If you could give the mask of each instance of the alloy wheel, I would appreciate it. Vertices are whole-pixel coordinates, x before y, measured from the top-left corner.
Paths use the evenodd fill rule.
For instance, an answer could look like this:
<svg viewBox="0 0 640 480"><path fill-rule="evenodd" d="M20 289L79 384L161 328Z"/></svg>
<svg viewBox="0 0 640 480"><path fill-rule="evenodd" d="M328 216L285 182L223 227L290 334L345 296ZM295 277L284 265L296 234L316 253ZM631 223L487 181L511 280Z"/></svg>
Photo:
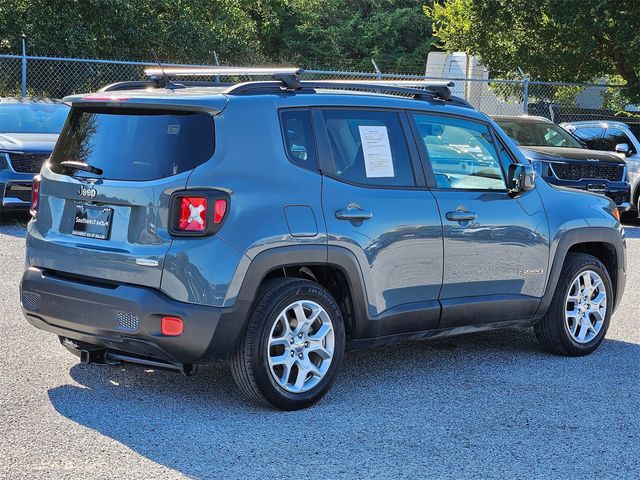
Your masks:
<svg viewBox="0 0 640 480"><path fill-rule="evenodd" d="M606 315L607 301L607 294L603 280L594 270L587 270L578 274L574 279L569 290L566 301L565 318L565 325L572 339L578 343L585 344L591 342L599 333L603 326Z"/></svg>
<svg viewBox="0 0 640 480"><path fill-rule="evenodd" d="M301 300L290 304L279 313L270 331L267 348L267 354L270 373L279 386L291 393L302 393L314 388L324 377L328 371L334 354L335 346L335 338L333 325L331 319L325 309L317 303L305 300Z"/></svg>

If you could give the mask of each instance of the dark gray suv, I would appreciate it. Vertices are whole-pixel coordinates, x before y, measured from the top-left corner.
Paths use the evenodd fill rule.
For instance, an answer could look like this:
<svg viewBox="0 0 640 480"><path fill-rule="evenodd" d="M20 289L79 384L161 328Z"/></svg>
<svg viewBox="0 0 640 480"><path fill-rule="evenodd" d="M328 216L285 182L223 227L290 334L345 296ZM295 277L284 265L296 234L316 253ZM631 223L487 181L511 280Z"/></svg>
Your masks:
<svg viewBox="0 0 640 480"><path fill-rule="evenodd" d="M304 408L319 400L333 384L346 349L512 326L533 326L544 349L560 355L585 355L599 347L624 290L626 271L625 239L615 204L604 196L552 186L537 178L515 145L490 119L449 94L447 85L301 81L295 71L273 71L275 79L222 86L170 82L161 75L147 82L110 85L99 93L66 98L73 107L50 161L42 168L27 237L26 269L20 286L23 311L30 323L55 335L86 363L132 363L193 373L196 365L230 358L235 381L247 397L285 409ZM212 75L230 72L208 70L190 73Z"/></svg>

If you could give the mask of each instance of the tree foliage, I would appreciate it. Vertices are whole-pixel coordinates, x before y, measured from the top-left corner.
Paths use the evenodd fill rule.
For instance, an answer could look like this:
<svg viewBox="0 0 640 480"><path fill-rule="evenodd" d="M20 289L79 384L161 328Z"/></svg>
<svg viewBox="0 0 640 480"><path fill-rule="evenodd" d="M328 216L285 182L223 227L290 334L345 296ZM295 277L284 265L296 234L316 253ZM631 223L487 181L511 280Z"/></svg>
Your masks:
<svg viewBox="0 0 640 480"><path fill-rule="evenodd" d="M43 55L135 59L152 59L152 48L165 60L197 62L213 62L213 49L224 53L228 62L238 63L262 60L255 23L237 1L233 0L45 0L3 0L0 4L0 50L13 53L20 52L20 33L27 34L30 53Z"/></svg>
<svg viewBox="0 0 640 480"><path fill-rule="evenodd" d="M427 15L433 22L435 36L446 51L463 51L478 56L486 67L495 75L516 74L519 66L533 78L542 80L587 82L606 75L617 74L624 79L637 98L640 91L640 33L637 20L640 15L640 2L633 0L446 0L424 9Z"/></svg>
<svg viewBox="0 0 640 480"><path fill-rule="evenodd" d="M260 15L258 21L263 46L267 56L275 60L286 60L306 66L355 68L370 71L372 57L382 69L388 71L412 71L423 72L427 55L432 48L431 23L421 12L427 2L411 0L263 0L259 4Z"/></svg>
<svg viewBox="0 0 640 480"><path fill-rule="evenodd" d="M124 0L1 0L0 5L0 53L20 53L20 34L27 34L30 54L148 60L152 58L151 49L155 49L163 60L189 63L212 62L215 49L225 64L296 63L309 68L321 66L372 69L370 58L375 58L383 68L422 71L431 45L431 22L421 13L428 0Z"/></svg>

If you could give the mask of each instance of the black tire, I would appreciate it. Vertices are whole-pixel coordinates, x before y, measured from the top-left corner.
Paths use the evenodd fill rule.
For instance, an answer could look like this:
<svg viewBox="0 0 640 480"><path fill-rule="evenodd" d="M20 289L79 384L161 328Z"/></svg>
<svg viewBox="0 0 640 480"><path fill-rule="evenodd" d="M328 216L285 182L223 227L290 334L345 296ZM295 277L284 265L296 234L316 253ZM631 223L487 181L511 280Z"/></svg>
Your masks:
<svg viewBox="0 0 640 480"><path fill-rule="evenodd" d="M234 379L243 394L253 401L285 410L296 410L312 406L325 395L334 382L344 356L346 342L344 324L340 309L333 297L324 287L312 281L296 278L279 278L268 281L259 291L254 302L245 334L239 344L231 363L231 368ZM299 300L306 300L314 302L321 306L329 316L334 334L334 352L328 369L318 384L309 390L298 393L293 393L286 390L275 380L269 367L267 350L271 330L280 312L289 305Z"/></svg>
<svg viewBox="0 0 640 480"><path fill-rule="evenodd" d="M614 292L609 274L603 263L594 256L582 253L569 253L566 258L550 305L544 317L534 328L537 339L543 348L553 354L568 356L583 356L591 353L599 347L605 337L610 321L614 300ZM591 269L601 277L607 297L606 313L601 329L595 337L587 343L580 343L573 339L568 330L565 321L566 300L573 281L580 273Z"/></svg>

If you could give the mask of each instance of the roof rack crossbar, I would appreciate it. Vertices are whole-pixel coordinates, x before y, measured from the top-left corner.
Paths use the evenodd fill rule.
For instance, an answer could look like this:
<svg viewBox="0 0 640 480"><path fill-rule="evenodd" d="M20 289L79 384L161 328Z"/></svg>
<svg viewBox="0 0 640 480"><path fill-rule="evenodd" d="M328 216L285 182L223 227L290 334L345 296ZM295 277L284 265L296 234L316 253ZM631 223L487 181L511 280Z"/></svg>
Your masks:
<svg viewBox="0 0 640 480"><path fill-rule="evenodd" d="M150 67L145 69L145 75L152 78L162 75L183 77L198 76L266 76L282 82L286 84L287 88L294 89L299 88L300 77L305 71L297 67L212 67L204 66L202 67Z"/></svg>

